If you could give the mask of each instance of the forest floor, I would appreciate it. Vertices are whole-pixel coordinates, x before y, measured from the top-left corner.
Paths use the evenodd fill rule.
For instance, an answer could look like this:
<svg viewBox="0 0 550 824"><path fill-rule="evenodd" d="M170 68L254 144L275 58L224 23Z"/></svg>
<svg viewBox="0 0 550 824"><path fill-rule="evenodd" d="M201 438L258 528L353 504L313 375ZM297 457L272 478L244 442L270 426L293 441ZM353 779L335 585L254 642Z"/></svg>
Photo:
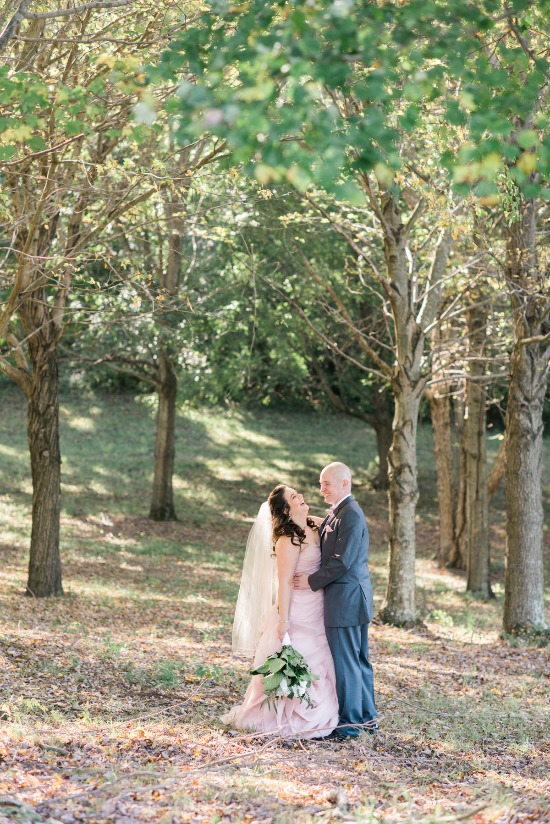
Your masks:
<svg viewBox="0 0 550 824"><path fill-rule="evenodd" d="M23 398L1 387L0 430L0 821L72 822L183 822L408 822L506 824L550 821L548 648L500 636L503 595L503 500L500 492L491 513L494 601L475 602L464 593L464 574L439 569L433 559L438 537L430 431L422 427L419 443L421 496L418 519L417 599L423 625L407 631L373 623L370 636L381 732L345 743L290 741L236 733L220 723L218 716L242 696L248 680L248 663L231 657L231 624L246 536L261 501L278 480L289 480L322 512L316 485L320 466L337 457L354 467L355 494L367 514L372 540L370 564L378 608L383 597L386 572L387 497L369 486L374 440L358 421L305 413L182 410L178 422L178 452L175 488L179 522L157 524L146 519L154 435L153 415L148 400L125 397L66 397L62 407L63 501L62 525L63 599L34 600L24 597L30 520L30 486ZM335 429L343 446L336 456L330 448ZM549 460L546 461L545 506L550 502ZM498 441L490 438L489 448L493 455Z"/></svg>

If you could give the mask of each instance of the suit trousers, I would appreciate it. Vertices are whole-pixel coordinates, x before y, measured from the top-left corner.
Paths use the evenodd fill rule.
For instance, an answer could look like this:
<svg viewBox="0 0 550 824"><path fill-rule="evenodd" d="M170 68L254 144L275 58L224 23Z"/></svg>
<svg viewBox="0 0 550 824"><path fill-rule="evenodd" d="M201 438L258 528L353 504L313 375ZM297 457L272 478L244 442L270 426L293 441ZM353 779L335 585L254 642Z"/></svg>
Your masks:
<svg viewBox="0 0 550 824"><path fill-rule="evenodd" d="M327 639L334 661L336 680L336 687L339 705L339 732L344 735L355 736L359 734L360 729L345 725L364 724L377 718L374 697L373 668L368 659L368 624L358 626L342 627L325 627Z"/></svg>

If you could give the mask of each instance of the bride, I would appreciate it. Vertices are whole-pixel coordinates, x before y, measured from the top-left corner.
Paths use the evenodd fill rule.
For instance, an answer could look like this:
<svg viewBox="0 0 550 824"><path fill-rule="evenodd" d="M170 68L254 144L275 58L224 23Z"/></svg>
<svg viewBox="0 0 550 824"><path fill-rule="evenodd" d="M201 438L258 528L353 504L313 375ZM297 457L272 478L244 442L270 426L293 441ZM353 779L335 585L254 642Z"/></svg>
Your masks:
<svg viewBox="0 0 550 824"><path fill-rule="evenodd" d="M309 506L305 502L303 496L290 487L280 483L270 494L267 503L263 504L248 539L239 594L233 627L233 652L254 656L254 668L262 665L268 656L280 649L283 638L288 632L293 647L304 656L311 671L320 677L309 688L312 707L296 698L282 698L274 705L262 704L265 698L261 675L253 675L242 703L223 716L221 720L237 728L302 738L320 738L328 736L338 724L338 705L333 662L326 638L323 617L323 591L299 590L290 588L295 572L314 573L320 566L319 518L308 517Z"/></svg>

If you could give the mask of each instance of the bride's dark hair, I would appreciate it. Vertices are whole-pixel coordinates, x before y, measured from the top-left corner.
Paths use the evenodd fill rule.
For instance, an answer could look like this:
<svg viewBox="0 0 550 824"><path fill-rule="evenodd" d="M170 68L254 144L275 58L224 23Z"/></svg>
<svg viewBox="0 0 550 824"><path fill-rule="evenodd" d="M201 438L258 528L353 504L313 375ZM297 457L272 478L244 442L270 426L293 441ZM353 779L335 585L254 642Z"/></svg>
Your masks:
<svg viewBox="0 0 550 824"><path fill-rule="evenodd" d="M288 504L284 497L285 490L288 488L286 484L279 484L272 491L268 497L268 501L272 518L273 539L274 545L280 536L290 537L292 544L300 548L305 541L306 537L305 530L294 522L290 517L289 513L290 509ZM307 525L312 529L317 530L317 526L313 520L307 517Z"/></svg>

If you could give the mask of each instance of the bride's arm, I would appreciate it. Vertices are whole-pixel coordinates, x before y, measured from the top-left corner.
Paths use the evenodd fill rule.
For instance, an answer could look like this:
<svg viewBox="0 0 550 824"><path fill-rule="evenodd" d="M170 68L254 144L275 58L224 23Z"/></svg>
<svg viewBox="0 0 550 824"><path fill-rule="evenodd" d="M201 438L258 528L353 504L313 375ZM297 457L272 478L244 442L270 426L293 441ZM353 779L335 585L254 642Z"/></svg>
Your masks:
<svg viewBox="0 0 550 824"><path fill-rule="evenodd" d="M318 527L320 526L324 519L320 517L314 516L308 514L308 518L312 520Z"/></svg>
<svg viewBox="0 0 550 824"><path fill-rule="evenodd" d="M299 554L299 548L293 544L289 537L283 537L278 540L275 548L277 563L279 585L278 592L278 636L281 641L288 630L290 626L289 622L290 602L292 593L291 586L292 579L298 562Z"/></svg>

